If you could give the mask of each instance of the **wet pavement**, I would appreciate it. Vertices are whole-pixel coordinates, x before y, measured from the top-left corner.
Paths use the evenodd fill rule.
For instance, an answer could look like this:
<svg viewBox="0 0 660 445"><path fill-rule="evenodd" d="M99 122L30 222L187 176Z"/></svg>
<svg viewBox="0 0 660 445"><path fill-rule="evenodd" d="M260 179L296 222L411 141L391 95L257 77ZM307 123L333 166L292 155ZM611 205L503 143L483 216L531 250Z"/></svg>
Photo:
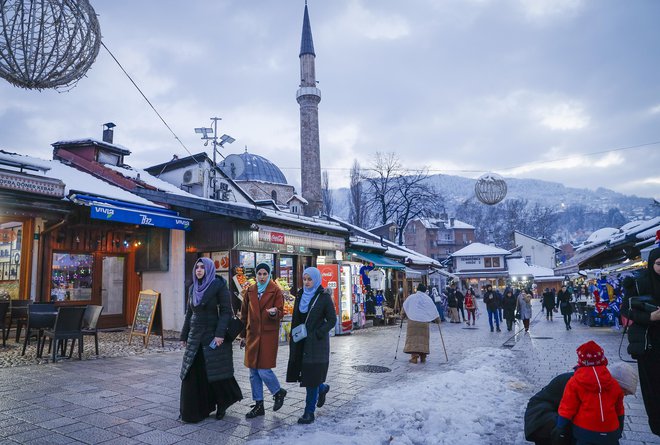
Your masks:
<svg viewBox="0 0 660 445"><path fill-rule="evenodd" d="M244 419L251 405L248 372L242 363L242 353L236 345L234 352L236 378L242 388L245 399L231 407L223 420L217 421L212 417L197 424L186 424L178 421L179 375L182 353L173 342L160 350L152 339L149 355L131 348L122 354L116 351L105 354L122 356L93 359L92 354L86 353L83 360L65 360L54 364L34 361L29 365L0 368L0 444L226 444L243 444L254 438L266 438L271 430L286 428L305 428L295 424L304 407L305 389L283 382L288 352L286 344L280 347L276 373L289 394L281 411L273 412L271 397L266 397L266 415L252 420ZM331 339L331 363L328 382L332 388L326 405L317 411L317 416L332 415L350 408L364 393L399 384L418 373L442 373L477 347L509 348L518 359L523 379L520 390L532 395L556 375L570 370L576 360L575 348L591 338L604 348L611 364L619 361L618 350L621 333L610 328L590 328L573 321L573 330L567 332L560 317L551 322L540 317L534 318L529 334L490 333L483 309L476 327L447 323L440 325L450 363L445 359L436 324L432 326L431 353L425 365L408 364L408 355L402 352L406 327L392 326L371 328ZM649 432L639 389L637 394L626 398L626 428L622 445L643 444L660 444L660 438ZM122 348L116 344L102 343L100 348ZM385 373L365 372L379 370L375 366L389 368ZM522 424L512 424L510 428L522 431ZM540 313L540 304L535 302L534 314ZM512 417L520 420L524 407ZM396 360L394 356L399 336L401 337ZM625 340L621 354L627 360ZM14 348L0 351L0 355L11 352Z"/></svg>

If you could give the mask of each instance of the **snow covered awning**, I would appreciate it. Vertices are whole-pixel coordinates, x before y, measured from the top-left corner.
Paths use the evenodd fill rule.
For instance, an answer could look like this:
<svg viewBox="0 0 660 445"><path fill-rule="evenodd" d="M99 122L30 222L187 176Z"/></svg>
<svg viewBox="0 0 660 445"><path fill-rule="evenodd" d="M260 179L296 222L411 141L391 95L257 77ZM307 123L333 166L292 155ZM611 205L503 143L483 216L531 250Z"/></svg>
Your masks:
<svg viewBox="0 0 660 445"><path fill-rule="evenodd" d="M356 251L349 251L350 255L371 263L376 267L394 269L398 270L402 270L407 269L403 264L397 262L383 256L375 253L371 253Z"/></svg>
<svg viewBox="0 0 660 445"><path fill-rule="evenodd" d="M90 218L108 221L114 221L139 225L181 230L189 231L192 219L179 216L177 212L162 208L136 204L82 194L74 194L68 197L73 202L77 204L90 206Z"/></svg>

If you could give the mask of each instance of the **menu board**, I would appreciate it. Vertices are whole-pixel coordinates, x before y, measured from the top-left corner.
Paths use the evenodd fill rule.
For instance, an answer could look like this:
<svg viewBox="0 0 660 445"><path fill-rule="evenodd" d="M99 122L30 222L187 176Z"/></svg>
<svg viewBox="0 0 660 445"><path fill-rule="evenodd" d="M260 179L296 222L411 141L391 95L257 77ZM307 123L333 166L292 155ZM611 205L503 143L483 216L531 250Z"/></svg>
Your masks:
<svg viewBox="0 0 660 445"><path fill-rule="evenodd" d="M144 347L148 346L149 338L150 334L160 335L163 348L164 346L164 341L162 329L162 312L160 298L160 293L150 290L145 290L140 292L138 299L134 317L129 337L129 346L134 335L143 337Z"/></svg>

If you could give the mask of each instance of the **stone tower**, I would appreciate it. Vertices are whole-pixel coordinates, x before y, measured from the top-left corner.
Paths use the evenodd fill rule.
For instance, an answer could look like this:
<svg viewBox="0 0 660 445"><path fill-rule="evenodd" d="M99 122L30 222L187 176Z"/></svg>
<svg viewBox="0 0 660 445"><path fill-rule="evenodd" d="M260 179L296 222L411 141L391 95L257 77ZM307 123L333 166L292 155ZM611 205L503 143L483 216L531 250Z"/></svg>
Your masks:
<svg viewBox="0 0 660 445"><path fill-rule="evenodd" d="M296 98L300 106L301 154L301 191L303 198L309 202L305 209L305 215L314 216L319 214L322 208L319 128L318 113L318 105L321 99L321 91L316 87L315 66L315 55L310 22L308 12L307 3L305 2L300 54L300 65L301 79Z"/></svg>

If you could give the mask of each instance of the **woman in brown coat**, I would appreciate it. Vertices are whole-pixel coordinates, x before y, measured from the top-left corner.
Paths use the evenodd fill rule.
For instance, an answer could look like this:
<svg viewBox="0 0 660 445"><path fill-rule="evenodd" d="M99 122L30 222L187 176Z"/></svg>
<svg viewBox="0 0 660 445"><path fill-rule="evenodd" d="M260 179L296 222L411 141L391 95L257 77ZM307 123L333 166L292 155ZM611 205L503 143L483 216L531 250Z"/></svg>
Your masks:
<svg viewBox="0 0 660 445"><path fill-rule="evenodd" d="M282 407L287 391L281 388L278 380L271 368L276 368L280 322L283 316L283 295L279 286L270 279L270 268L266 263L261 263L256 267L257 283L249 287L244 294L241 310L241 316L245 329L241 336L241 346L246 346L244 365L249 368L252 397L255 403L246 415L248 419L265 415L263 399L263 385L266 384L274 399L273 411L277 411Z"/></svg>

